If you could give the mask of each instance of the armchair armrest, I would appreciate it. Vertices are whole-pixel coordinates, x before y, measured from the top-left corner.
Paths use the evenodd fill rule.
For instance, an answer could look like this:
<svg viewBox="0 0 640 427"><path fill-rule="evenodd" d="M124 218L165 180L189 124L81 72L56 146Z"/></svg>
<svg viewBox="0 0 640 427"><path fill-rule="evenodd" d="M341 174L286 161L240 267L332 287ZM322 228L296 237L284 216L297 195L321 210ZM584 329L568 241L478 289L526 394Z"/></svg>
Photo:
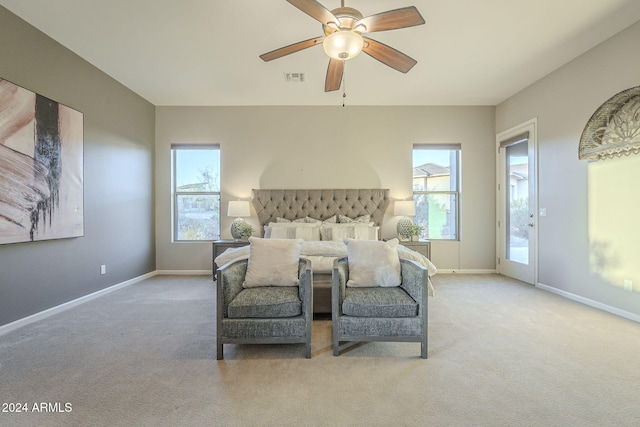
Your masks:
<svg viewBox="0 0 640 427"><path fill-rule="evenodd" d="M218 268L217 275L217 304L219 316L227 317L227 308L229 303L242 291L242 287L248 264L248 260L246 259L239 260L230 262Z"/></svg>
<svg viewBox="0 0 640 427"><path fill-rule="evenodd" d="M338 295L338 299L332 297L332 312L334 316L342 315L342 303L344 299L346 286L349 276L348 257L344 257L335 260L333 265L332 284L332 295Z"/></svg>
<svg viewBox="0 0 640 427"><path fill-rule="evenodd" d="M299 295L303 305L303 313L312 313L313 307L313 277L310 260L304 258L300 258L299 265Z"/></svg>
<svg viewBox="0 0 640 427"><path fill-rule="evenodd" d="M420 316L426 307L428 294L428 269L414 261L406 259L400 259L402 281L401 286L419 305Z"/></svg>

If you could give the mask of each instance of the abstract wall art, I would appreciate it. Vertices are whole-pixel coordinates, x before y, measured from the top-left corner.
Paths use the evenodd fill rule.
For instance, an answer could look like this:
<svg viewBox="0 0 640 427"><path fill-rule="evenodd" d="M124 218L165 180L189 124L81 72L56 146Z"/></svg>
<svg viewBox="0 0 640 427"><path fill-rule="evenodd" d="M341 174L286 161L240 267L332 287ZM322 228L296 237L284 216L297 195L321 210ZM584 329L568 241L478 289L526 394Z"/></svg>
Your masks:
<svg viewBox="0 0 640 427"><path fill-rule="evenodd" d="M83 236L83 114L75 110L0 78L0 244L36 241Z"/></svg>

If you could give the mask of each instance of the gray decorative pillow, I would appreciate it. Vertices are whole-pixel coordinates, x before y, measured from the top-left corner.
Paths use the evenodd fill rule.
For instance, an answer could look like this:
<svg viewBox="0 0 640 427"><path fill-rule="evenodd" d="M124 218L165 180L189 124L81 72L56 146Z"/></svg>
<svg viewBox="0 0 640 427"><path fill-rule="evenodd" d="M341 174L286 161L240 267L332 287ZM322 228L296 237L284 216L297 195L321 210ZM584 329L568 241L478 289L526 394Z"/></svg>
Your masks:
<svg viewBox="0 0 640 427"><path fill-rule="evenodd" d="M326 223L336 223L337 221L336 215L332 215L334 216L328 218L324 220L321 220L317 219L307 216L304 218L306 223L313 223L318 225Z"/></svg>
<svg viewBox="0 0 640 427"><path fill-rule="evenodd" d="M386 242L382 241L361 240L345 239L344 241L347 246L349 269L349 279L346 286L351 287L396 287L401 285L401 271L399 258L397 248L399 242L398 239L392 239Z"/></svg>
<svg viewBox="0 0 640 427"><path fill-rule="evenodd" d="M371 217L370 215L366 215L360 216L354 219L351 218L343 215L339 215L338 219L339 223L367 223L371 222Z"/></svg>
<svg viewBox="0 0 640 427"><path fill-rule="evenodd" d="M265 286L299 286L298 270L303 239L264 239L250 236L249 259L243 287L247 288Z"/></svg>
<svg viewBox="0 0 640 427"><path fill-rule="evenodd" d="M306 221L306 218L301 218L295 219L292 221L284 218L278 217L276 219L276 223L304 223L309 221Z"/></svg>
<svg viewBox="0 0 640 427"><path fill-rule="evenodd" d="M337 223L337 216L335 215L332 216L322 221L323 224L326 224Z"/></svg>

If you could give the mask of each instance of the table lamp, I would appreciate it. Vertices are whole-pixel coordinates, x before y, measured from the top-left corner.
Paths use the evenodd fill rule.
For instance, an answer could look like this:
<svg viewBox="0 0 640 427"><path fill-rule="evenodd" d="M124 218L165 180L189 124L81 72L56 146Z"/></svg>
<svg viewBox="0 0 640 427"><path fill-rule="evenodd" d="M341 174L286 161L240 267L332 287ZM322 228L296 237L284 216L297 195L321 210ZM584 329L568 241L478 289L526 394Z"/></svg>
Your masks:
<svg viewBox="0 0 640 427"><path fill-rule="evenodd" d="M250 206L249 201L230 201L228 205L228 210L227 215L231 217L237 217L232 223L230 229L232 237L238 242L241 238L239 232L239 226L245 223L242 217L250 217Z"/></svg>
<svg viewBox="0 0 640 427"><path fill-rule="evenodd" d="M394 204L394 210L393 212L395 216L401 216L397 224L397 231L399 238L404 240L410 238L410 228L413 223L408 217L412 217L416 215L415 204L413 200L408 201L396 201Z"/></svg>

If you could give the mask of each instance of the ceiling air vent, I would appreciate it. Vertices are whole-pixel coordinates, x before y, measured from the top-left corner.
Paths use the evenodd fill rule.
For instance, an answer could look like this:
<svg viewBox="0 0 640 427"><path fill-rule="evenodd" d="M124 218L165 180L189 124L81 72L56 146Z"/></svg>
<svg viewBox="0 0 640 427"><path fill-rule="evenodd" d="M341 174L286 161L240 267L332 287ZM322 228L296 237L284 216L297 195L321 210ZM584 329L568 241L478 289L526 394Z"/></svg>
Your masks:
<svg viewBox="0 0 640 427"><path fill-rule="evenodd" d="M291 73L284 73L285 82L290 83L302 83L306 80L305 79L304 73L298 72L295 72Z"/></svg>

